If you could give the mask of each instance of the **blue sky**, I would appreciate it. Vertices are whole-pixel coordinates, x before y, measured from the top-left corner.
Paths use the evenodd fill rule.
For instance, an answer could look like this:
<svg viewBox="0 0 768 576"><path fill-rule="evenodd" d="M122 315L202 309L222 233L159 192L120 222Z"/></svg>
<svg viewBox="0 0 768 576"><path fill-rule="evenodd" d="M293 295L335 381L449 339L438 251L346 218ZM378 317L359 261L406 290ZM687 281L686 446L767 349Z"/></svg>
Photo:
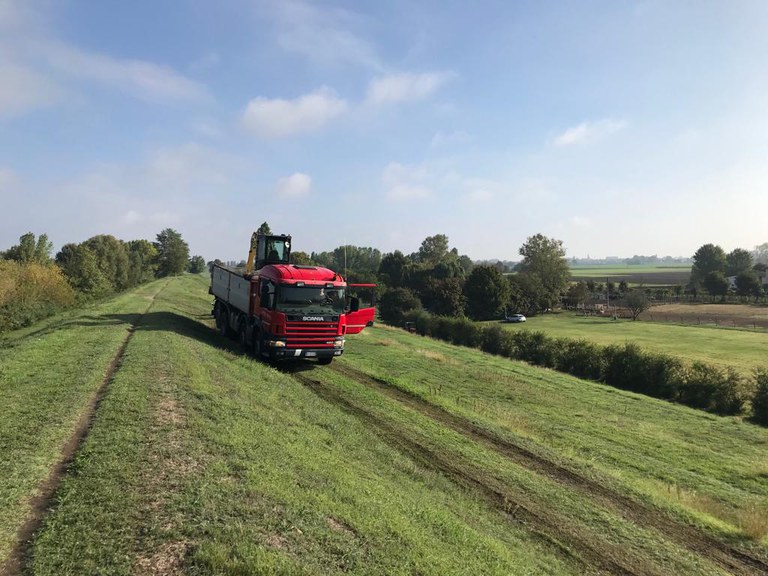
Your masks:
<svg viewBox="0 0 768 576"><path fill-rule="evenodd" d="M276 232L293 234L295 250L328 250L345 243L414 252L426 235L448 234L452 246L476 259L515 259L525 238L539 232L563 241L569 256L691 255L704 242L749 249L768 240L768 3L761 0L725 1L443 2L161 1L0 0L0 249L12 245L24 232L47 233L56 246L106 232L123 239L149 238L167 226L181 231L195 253L210 259L244 259L251 231L266 219Z"/></svg>

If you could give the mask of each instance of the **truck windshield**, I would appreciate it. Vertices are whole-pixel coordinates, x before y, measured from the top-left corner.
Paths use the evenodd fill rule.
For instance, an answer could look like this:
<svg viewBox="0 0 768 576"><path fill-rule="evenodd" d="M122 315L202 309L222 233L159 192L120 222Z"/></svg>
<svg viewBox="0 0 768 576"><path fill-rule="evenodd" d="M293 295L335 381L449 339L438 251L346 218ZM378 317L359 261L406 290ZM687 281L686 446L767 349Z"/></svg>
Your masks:
<svg viewBox="0 0 768 576"><path fill-rule="evenodd" d="M329 288L318 286L305 286L301 287L281 285L278 289L277 296L277 310L287 313L314 314L340 314L344 312L345 305L344 288Z"/></svg>

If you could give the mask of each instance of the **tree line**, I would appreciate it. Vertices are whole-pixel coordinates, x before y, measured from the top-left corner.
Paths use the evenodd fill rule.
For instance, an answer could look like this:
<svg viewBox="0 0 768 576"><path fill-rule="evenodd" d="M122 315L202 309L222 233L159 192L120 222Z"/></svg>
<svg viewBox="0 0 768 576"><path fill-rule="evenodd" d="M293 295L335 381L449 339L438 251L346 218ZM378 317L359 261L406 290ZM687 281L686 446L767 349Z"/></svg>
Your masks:
<svg viewBox="0 0 768 576"><path fill-rule="evenodd" d="M729 293L733 292L744 301L753 298L757 300L765 296L766 282L768 282L768 243L758 246L753 253L739 247L726 254L720 246L709 243L700 247L694 255L688 292L695 296L704 291L714 299L718 297L724 302Z"/></svg>
<svg viewBox="0 0 768 576"><path fill-rule="evenodd" d="M96 300L133 287L159 277L179 274L187 270L199 273L205 271L205 260L199 256L190 257L188 244L176 230L168 228L158 233L154 242L142 239L127 241L120 240L111 235L96 235L80 243L66 243L56 255L52 255L53 246L45 233L37 236L31 232L21 236L17 244L0 253L0 331L26 326L39 319L76 304Z"/></svg>

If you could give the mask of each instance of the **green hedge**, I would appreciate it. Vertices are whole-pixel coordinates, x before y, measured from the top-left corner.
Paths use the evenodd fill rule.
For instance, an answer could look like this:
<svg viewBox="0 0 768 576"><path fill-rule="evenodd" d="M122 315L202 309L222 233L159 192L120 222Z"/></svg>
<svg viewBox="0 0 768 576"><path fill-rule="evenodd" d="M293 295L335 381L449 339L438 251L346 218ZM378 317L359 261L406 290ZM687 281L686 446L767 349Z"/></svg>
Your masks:
<svg viewBox="0 0 768 576"><path fill-rule="evenodd" d="M463 346L481 349L489 353L527 362L612 386L723 415L734 415L743 413L752 405L754 421L768 426L768 370L758 372L753 380L746 378L731 368L723 368L700 362L688 365L678 358L664 354L645 351L633 343L603 346L586 341L550 337L539 331L509 331L497 325L483 326L467 319L436 316L420 311L408 315L407 320L413 321L417 333Z"/></svg>

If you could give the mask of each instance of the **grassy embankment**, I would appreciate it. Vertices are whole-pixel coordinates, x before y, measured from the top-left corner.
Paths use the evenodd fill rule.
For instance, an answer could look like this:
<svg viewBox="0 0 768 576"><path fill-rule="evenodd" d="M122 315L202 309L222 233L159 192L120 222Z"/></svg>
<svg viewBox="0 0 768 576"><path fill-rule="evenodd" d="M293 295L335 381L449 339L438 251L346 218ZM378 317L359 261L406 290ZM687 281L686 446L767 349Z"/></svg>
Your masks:
<svg viewBox="0 0 768 576"><path fill-rule="evenodd" d="M764 559L768 431L728 418L721 418L385 328L375 328L349 340L347 355L327 369L305 362L279 372L238 353L234 345L219 339L205 324L210 305L202 278L174 279L140 321L95 416L92 429L58 491L57 504L31 549L30 574L94 573L115 574L188 573L192 574L327 573L391 574L530 573L576 574L588 572L717 574L736 561L736 573L759 573L733 555L732 545ZM90 310L90 332L110 331L125 318ZM26 399L44 422L51 407L45 401ZM39 362L55 365L46 354L48 334L41 336ZM20 435L18 452L37 452ZM79 345L75 337L63 352L76 353ZM10 357L24 346L22 338L16 348L2 352Z"/></svg>
<svg viewBox="0 0 768 576"><path fill-rule="evenodd" d="M220 574L411 573L433 574L533 572L579 574L581 563L523 527L508 524L504 514L428 466L422 466L382 439L355 417L331 405L294 378L244 356L202 322L211 308L202 279L174 279L139 322L118 369L97 410L92 428L57 492L57 503L34 543L27 569L32 574L142 574L163 573ZM91 312L88 322L93 333L112 329L112 312ZM50 404L38 398L34 408L44 421ZM44 355L44 344L38 361L51 367L53 358ZM19 452L36 450L19 437ZM72 341L65 352L77 353L79 343Z"/></svg>
<svg viewBox="0 0 768 576"><path fill-rule="evenodd" d="M527 322L518 324L502 324L506 329L515 330L541 331L550 336L586 340L603 345L634 342L643 348L676 356L689 361L703 361L724 366L732 366L745 374L751 374L755 368L768 368L765 351L768 344L768 333L762 330L758 331L707 326L687 326L622 319L614 322L610 317L582 316L569 312L529 317Z"/></svg>

